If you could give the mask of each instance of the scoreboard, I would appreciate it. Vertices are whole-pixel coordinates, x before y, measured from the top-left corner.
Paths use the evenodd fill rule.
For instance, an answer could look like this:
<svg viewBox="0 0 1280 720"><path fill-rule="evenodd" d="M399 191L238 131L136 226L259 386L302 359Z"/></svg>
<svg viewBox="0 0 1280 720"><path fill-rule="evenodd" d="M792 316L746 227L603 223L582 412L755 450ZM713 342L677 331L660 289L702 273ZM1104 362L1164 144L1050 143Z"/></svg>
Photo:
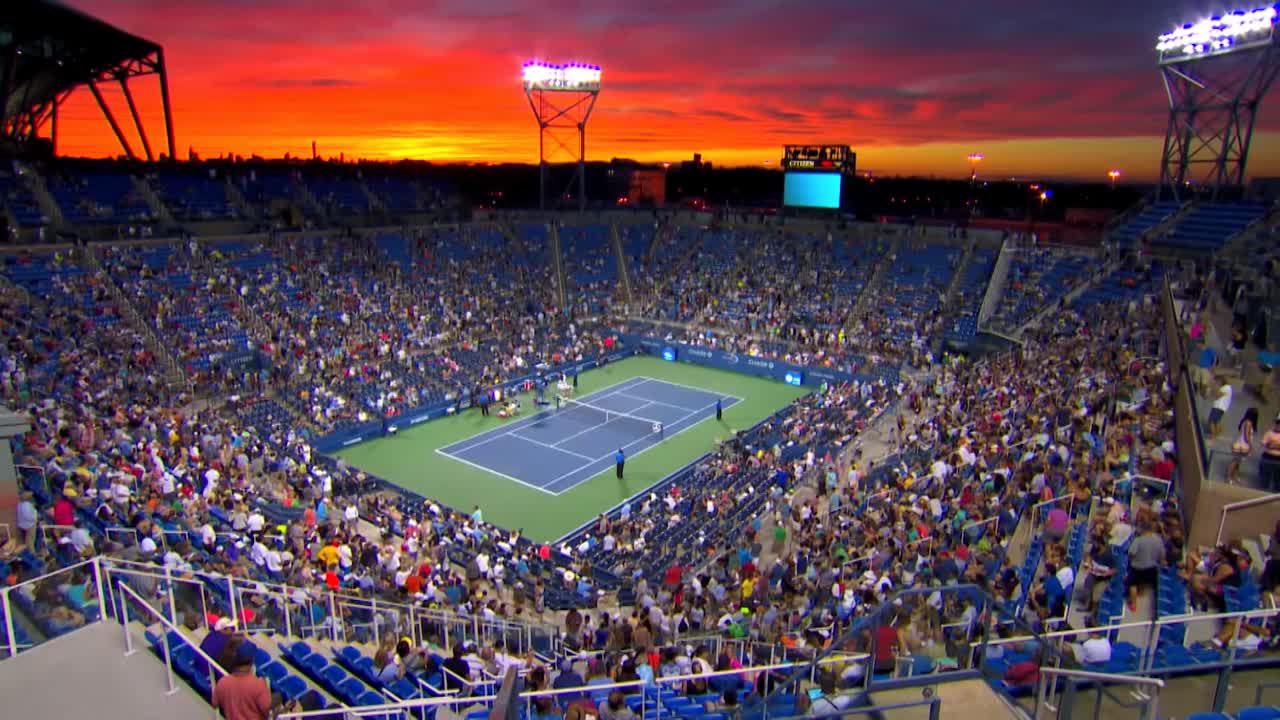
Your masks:
<svg viewBox="0 0 1280 720"><path fill-rule="evenodd" d="M856 155L848 145L785 145L782 166L784 170L837 172L843 174L854 174L856 167Z"/></svg>
<svg viewBox="0 0 1280 720"><path fill-rule="evenodd" d="M845 196L847 188L844 182L844 175L853 175L856 170L856 155L848 145L786 145L781 165L785 172L783 203L784 207L836 210L846 207Z"/></svg>

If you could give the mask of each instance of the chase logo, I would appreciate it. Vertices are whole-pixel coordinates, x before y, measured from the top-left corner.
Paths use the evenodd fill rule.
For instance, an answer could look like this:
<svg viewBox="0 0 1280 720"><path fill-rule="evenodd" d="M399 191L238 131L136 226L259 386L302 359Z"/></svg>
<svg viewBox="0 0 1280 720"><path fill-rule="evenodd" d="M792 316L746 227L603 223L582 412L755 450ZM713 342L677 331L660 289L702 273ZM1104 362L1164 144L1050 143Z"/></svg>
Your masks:
<svg viewBox="0 0 1280 720"><path fill-rule="evenodd" d="M750 358L746 361L748 365L755 367L763 368L772 370L774 367L774 362L772 361Z"/></svg>
<svg viewBox="0 0 1280 720"><path fill-rule="evenodd" d="M714 356L711 351L700 349L690 348L686 350L687 354L695 357L699 357L707 359L712 359Z"/></svg>

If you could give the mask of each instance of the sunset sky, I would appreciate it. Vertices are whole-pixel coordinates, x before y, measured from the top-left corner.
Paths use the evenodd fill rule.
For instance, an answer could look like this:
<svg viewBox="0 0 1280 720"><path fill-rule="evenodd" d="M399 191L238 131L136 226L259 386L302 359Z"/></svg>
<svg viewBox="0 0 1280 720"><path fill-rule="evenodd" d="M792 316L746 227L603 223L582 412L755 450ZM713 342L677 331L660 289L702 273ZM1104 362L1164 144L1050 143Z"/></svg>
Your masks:
<svg viewBox="0 0 1280 720"><path fill-rule="evenodd" d="M537 162L537 131L518 79L524 59L592 62L602 65L604 87L588 127L588 160L628 157L644 161L677 161L698 152L719 165L776 163L786 142L837 142L853 145L861 168L884 174L967 175L966 154L983 152L983 176L1040 175L1105 179L1108 168L1120 168L1130 180L1155 177L1168 107L1155 66L1155 36L1180 22L1231 8L1176 0L1088 0L1030 3L1012 0L898 0L894 2L774 0L554 0L502 2L495 0L82 0L69 4L166 47L180 157L190 147L200 154L309 155L313 139L324 156ZM78 92L63 111L59 152L68 155L115 155L119 148L87 92ZM1249 174L1280 175L1280 98L1273 97L1261 116ZM143 80L134 90L148 116L158 120L156 84ZM162 145L160 124L151 122L153 148Z"/></svg>

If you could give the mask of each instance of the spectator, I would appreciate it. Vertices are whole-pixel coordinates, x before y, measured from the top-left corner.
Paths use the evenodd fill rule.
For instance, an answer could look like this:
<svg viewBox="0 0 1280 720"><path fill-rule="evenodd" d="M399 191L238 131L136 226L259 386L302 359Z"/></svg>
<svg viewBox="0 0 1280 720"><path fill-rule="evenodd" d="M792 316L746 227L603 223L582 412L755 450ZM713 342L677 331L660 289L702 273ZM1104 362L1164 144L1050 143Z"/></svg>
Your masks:
<svg viewBox="0 0 1280 720"><path fill-rule="evenodd" d="M252 645L242 642L228 642L226 649L230 674L219 678L214 686L211 703L228 720L268 720L272 707L272 697L266 681L254 675L254 654Z"/></svg>

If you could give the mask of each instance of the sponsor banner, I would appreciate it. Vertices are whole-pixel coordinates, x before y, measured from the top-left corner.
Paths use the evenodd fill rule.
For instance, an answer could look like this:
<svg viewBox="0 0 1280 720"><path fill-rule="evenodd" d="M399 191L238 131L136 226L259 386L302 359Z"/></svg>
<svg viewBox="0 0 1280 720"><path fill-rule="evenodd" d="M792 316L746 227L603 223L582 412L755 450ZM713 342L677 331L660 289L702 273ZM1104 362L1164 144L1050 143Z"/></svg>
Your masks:
<svg viewBox="0 0 1280 720"><path fill-rule="evenodd" d="M795 365L781 361L743 355L734 352L663 341L645 336L625 335L621 337L626 346L640 349L649 354L667 359L769 378L781 382L817 387L823 384L870 378L824 367L813 368Z"/></svg>
<svg viewBox="0 0 1280 720"><path fill-rule="evenodd" d="M387 429L379 419L329 434L315 440L312 444L315 450L322 453L331 453L343 448L383 436ZM408 410L388 420L389 426L402 427L415 425L449 415L450 411L459 412L469 407L469 397L458 400L441 402ZM570 376L575 372L582 372L625 357L631 352L625 348L609 354L603 358L578 361L563 364L547 369L545 374L564 374ZM510 392L518 392L525 383L531 382L538 376L535 372L498 385L505 395ZM659 348L663 345L655 341L652 347Z"/></svg>

